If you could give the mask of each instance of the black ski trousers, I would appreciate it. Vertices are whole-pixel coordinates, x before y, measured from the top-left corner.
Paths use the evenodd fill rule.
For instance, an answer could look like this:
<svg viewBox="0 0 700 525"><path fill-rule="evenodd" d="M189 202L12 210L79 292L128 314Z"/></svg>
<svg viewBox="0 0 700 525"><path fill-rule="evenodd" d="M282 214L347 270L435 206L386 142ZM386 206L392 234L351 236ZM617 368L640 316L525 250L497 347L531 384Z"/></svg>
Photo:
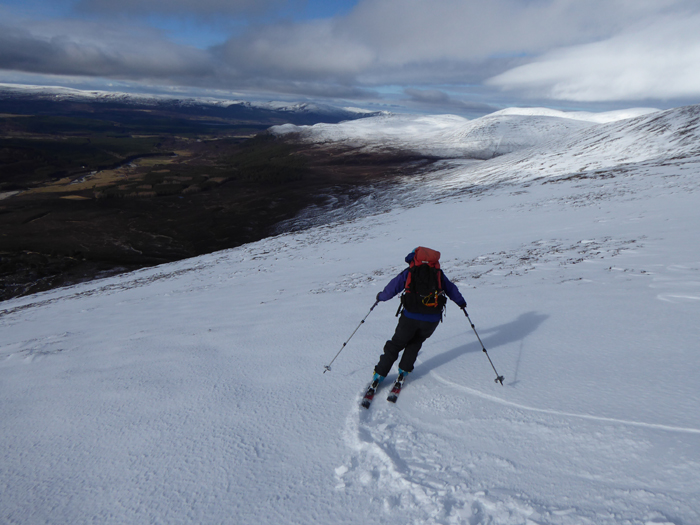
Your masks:
<svg viewBox="0 0 700 525"><path fill-rule="evenodd" d="M440 321L432 322L422 321L409 318L402 314L399 321L392 339L387 341L384 347L384 351L375 367L374 371L381 376L387 376L402 350L403 354L399 364L399 368L407 372L413 371L415 361L424 341L431 336L438 326Z"/></svg>

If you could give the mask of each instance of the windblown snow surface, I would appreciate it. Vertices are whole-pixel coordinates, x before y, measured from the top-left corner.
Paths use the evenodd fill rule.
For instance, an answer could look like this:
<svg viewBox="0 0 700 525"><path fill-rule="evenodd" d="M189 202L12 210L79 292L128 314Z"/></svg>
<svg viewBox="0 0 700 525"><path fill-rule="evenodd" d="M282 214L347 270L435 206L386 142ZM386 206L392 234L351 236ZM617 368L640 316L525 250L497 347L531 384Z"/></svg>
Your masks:
<svg viewBox="0 0 700 525"><path fill-rule="evenodd" d="M691 106L583 128L546 143L481 162L446 161L426 177L365 201L366 213L194 259L0 303L0 523L162 523L305 524L637 524L698 525L700 513L700 106ZM442 267L468 299L470 316L504 383L502 387L461 311L452 304L434 336L427 341L396 405L386 403L387 383L367 411L358 406L385 340L393 334L397 300L379 304L361 325L380 289L403 268L404 255L419 244L442 251ZM322 371L360 325L327 374Z"/></svg>

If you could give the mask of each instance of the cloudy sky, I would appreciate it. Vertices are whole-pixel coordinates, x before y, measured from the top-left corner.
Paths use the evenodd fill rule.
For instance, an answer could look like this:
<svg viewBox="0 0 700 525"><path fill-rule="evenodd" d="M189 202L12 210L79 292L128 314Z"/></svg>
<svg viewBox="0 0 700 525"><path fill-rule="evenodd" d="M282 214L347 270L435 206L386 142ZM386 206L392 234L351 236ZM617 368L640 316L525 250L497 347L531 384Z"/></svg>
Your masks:
<svg viewBox="0 0 700 525"><path fill-rule="evenodd" d="M671 107L700 102L700 1L691 0L0 0L0 81L123 91L168 92L255 99L312 100L409 111L448 112L474 117L504 107L542 105L555 108L599 110L638 106Z"/></svg>

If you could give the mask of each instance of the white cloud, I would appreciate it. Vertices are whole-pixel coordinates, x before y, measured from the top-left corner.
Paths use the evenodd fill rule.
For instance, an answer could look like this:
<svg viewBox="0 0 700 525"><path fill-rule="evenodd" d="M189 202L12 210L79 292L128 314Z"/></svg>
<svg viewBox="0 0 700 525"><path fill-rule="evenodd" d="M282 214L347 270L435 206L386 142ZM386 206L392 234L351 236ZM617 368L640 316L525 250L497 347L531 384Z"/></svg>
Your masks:
<svg viewBox="0 0 700 525"><path fill-rule="evenodd" d="M101 23L69 21L64 20L37 22L10 20L7 25L0 25L0 68L7 70L65 75L99 76L117 78L174 80L182 76L213 75L214 68L207 53L197 49L167 42L155 31L139 30Z"/></svg>
<svg viewBox="0 0 700 525"><path fill-rule="evenodd" d="M365 85L412 84L430 85L476 83L556 48L581 45L612 38L631 25L642 24L669 11L694 4L685 0L517 0L492 0L487 2L469 0L362 0L348 16L312 22L270 25L252 29L246 34L232 39L223 47L225 60L238 70L256 75L302 80L309 78L361 83Z"/></svg>
<svg viewBox="0 0 700 525"><path fill-rule="evenodd" d="M222 58L236 68L256 74L266 74L283 78L290 77L306 80L322 77L329 79L340 77L345 78L358 74L371 66L376 57L375 52L363 43L342 32L338 32L331 21L323 20L298 25L290 24L261 28L254 33L230 40L219 49Z"/></svg>
<svg viewBox="0 0 700 525"><path fill-rule="evenodd" d="M0 69L41 74L76 75L159 82L167 84L332 97L366 98L387 85L408 97L400 100L425 107L462 107L467 100L469 108L503 102L503 92L516 101L524 91L535 97L590 101L692 96L698 93L696 72L700 52L695 28L700 26L700 7L695 0L436 0L362 0L345 16L310 21L264 23L260 21L220 45L204 50L169 42L165 32L144 29L155 14L206 17L221 11L222 17L250 16L250 9L267 9L304 0L168 0L126 0L120 3L104 0L81 0L78 7L99 16L91 21L79 20L29 21L4 19L0 24ZM136 15L127 24L118 14Z"/></svg>
<svg viewBox="0 0 700 525"><path fill-rule="evenodd" d="M487 83L507 90L525 91L531 95L556 99L591 102L595 101L659 99L700 97L700 14L686 14L673 16L668 15L640 27L599 42L560 49L545 54L535 62L517 67L492 78Z"/></svg>

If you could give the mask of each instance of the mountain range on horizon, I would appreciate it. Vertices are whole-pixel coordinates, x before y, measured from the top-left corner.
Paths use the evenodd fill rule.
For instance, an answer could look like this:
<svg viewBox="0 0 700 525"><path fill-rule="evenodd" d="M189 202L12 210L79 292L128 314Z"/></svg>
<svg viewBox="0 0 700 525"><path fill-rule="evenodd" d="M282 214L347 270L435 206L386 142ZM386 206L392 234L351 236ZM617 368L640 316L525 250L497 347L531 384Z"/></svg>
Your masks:
<svg viewBox="0 0 700 525"><path fill-rule="evenodd" d="M6 84L0 84L0 111L11 114L13 110L32 114L32 111L57 111L56 107L46 104L56 103L96 104L100 106L120 105L167 110L184 113L199 111L214 117L231 118L263 119L268 118L287 119L291 122L307 123L326 122L334 122L383 114L383 111L374 111L351 107L344 107L312 102L252 101L233 98L226 98L183 96L175 94L156 94L85 90L56 86L41 86ZM30 107L31 102L44 103L44 106Z"/></svg>

